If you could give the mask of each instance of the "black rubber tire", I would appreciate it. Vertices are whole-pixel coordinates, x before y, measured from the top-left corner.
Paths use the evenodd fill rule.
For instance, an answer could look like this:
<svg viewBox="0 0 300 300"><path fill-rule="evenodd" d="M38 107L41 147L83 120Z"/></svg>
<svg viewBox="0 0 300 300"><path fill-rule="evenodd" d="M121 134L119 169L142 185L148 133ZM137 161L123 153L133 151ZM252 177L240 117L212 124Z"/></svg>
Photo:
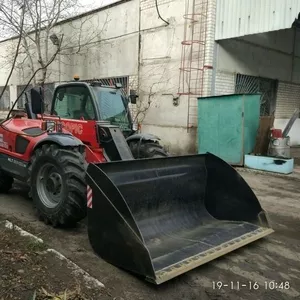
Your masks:
<svg viewBox="0 0 300 300"><path fill-rule="evenodd" d="M86 194L85 173L87 164L86 164L84 156L77 147L69 148L61 148L54 144L46 144L40 148L36 149L32 157L29 171L30 194L33 200L33 204L40 220L55 227L69 227L74 226L80 221L86 217L87 210L86 205ZM55 166L62 178L62 195L58 204L52 208L47 207L42 201L39 196L36 183L39 170L41 166L46 163L50 163Z"/></svg>
<svg viewBox="0 0 300 300"><path fill-rule="evenodd" d="M14 180L12 177L4 173L4 172L0 170L0 193L7 193L12 187Z"/></svg>
<svg viewBox="0 0 300 300"><path fill-rule="evenodd" d="M170 155L165 151L165 150L162 145L161 145L157 142L149 141L145 141L141 140L143 141L135 141L129 142L129 146L131 150L132 154L135 159L155 158L162 157L166 157Z"/></svg>

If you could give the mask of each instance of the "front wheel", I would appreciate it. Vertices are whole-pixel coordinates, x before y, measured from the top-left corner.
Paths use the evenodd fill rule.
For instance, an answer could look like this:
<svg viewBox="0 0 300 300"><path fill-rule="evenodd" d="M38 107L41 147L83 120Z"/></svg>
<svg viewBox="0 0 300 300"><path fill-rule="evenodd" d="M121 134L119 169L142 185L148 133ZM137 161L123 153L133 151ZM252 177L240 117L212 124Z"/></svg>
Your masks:
<svg viewBox="0 0 300 300"><path fill-rule="evenodd" d="M129 146L131 150L133 157L136 159L154 158L165 157L169 156L169 155L165 150L162 145L161 146L158 142L148 141L138 141L140 140L136 141L129 142Z"/></svg>
<svg viewBox="0 0 300 300"><path fill-rule="evenodd" d="M31 194L35 208L41 220L48 224L55 226L73 226L79 221L83 219L86 215L86 192L85 175L86 165L84 157L77 148L70 149L60 148L56 145L52 144L50 145L44 145L40 148L36 150L32 158L32 162L29 169L30 177Z"/></svg>

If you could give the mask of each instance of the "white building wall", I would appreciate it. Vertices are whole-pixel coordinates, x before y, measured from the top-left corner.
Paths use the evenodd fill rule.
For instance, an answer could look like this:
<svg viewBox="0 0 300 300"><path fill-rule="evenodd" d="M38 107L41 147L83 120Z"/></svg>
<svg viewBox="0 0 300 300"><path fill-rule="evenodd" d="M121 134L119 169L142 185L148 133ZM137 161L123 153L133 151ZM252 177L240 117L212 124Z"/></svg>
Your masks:
<svg viewBox="0 0 300 300"><path fill-rule="evenodd" d="M139 74L140 86L140 97L143 101L145 107L150 100L151 104L145 115L141 114L142 120L142 132L150 132L155 134L162 138L162 142L172 154L196 153L196 129L187 130L188 108L188 101L187 96L180 96L178 106L173 106L173 98L178 96L179 78L179 70L181 63L181 43L184 38L184 26L185 0L158 0L159 9L161 16L170 24L168 25L158 18L155 1L149 0L141 0L141 49ZM215 12L215 1L209 1L208 11L206 57L205 64L209 66L213 64ZM210 94L211 86L212 71L209 69L205 71L204 84L204 94ZM158 28L155 31L150 29L154 27Z"/></svg>
<svg viewBox="0 0 300 300"><path fill-rule="evenodd" d="M57 71L61 69L61 81L72 80L74 73L79 74L82 79L86 79L121 76L128 75L136 75L138 70L138 24L139 2L135 0L126 2L98 12L92 15L63 24L58 30L58 34L63 33L66 38L73 35L74 28L81 28L83 40L88 41L88 36L92 35L96 37L98 33L98 38L92 39L89 45L85 46L78 55L66 55L62 56L60 61L57 59L55 64L51 65L52 76L47 81L58 81L58 76ZM74 52L78 49L72 46L77 45L77 39L73 39L73 43L70 43L69 50ZM88 21L82 24L86 17Z"/></svg>
<svg viewBox="0 0 300 300"><path fill-rule="evenodd" d="M229 71L223 70L217 70L216 73L215 83L214 94L217 95L222 95L233 94L235 91L235 74Z"/></svg>
<svg viewBox="0 0 300 300"><path fill-rule="evenodd" d="M158 0L160 15L170 24L168 25L158 18L155 1L146 0L141 2L141 45L140 68L139 76L140 82L140 95L143 103L139 110L141 111L150 105L145 114L140 114L140 120L142 120L142 131L153 133L162 138L163 144L173 153L183 153L188 150L195 151L192 146L195 142L195 136L188 134L186 129L188 109L187 104L187 99L181 97L178 107L173 105L173 96L177 96L179 80L179 70L181 59L181 42L183 39L184 21L183 17L185 0L178 0L174 1ZM157 30L148 30L153 27L157 27Z"/></svg>
<svg viewBox="0 0 300 300"><path fill-rule="evenodd" d="M0 86L4 86L6 82L8 76L13 62L13 54L14 56L13 50L16 49L17 41L18 40L8 40L8 41L1 43L0 44L0 66L1 70L0 75ZM16 74L12 74L9 84L16 84L18 83L18 79L16 75Z"/></svg>
<svg viewBox="0 0 300 300"><path fill-rule="evenodd" d="M78 74L83 79L89 79L103 77L131 75L137 75L138 65L138 30L139 0L122 2L121 4L99 11L89 15L85 15L81 18L60 24L53 29L53 33L56 33L59 38L62 33L64 35L62 49L63 47L62 55L57 55L56 59L48 68L48 76L46 82L55 82L72 80L74 73ZM10 69L11 64L7 62L7 58L11 59L14 54L15 47L17 39L5 41L0 43L0 65L5 67L1 68L0 81L0 86L4 84ZM27 61L24 61L21 69L16 68L10 81L9 84L15 85L26 84L31 74ZM49 58L55 52L56 48L49 41ZM74 54L78 49L78 43L80 34L81 44L84 44L78 54ZM19 55L19 62L23 60L23 56ZM36 61L35 55L33 58Z"/></svg>
<svg viewBox="0 0 300 300"><path fill-rule="evenodd" d="M275 121L274 126L283 129L294 112L295 108L300 107L300 50L299 41L300 33L298 33L295 39L296 43L294 45L294 33L292 29L279 31L250 36L246 36L242 38L219 41L217 48L217 68L215 80L215 87L214 91L216 95L227 94L233 93L235 88L235 78L237 73L249 75L265 77L279 80L276 103ZM300 118L295 123L290 133L292 145L300 145Z"/></svg>

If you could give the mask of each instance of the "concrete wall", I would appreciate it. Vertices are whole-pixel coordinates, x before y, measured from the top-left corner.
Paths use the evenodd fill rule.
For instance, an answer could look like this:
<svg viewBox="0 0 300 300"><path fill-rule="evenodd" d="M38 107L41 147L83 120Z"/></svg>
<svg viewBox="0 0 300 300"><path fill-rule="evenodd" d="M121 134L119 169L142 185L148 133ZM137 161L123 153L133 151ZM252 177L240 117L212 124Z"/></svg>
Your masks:
<svg viewBox="0 0 300 300"><path fill-rule="evenodd" d="M50 77L46 80L50 82L65 81L72 79L74 74L79 74L82 79L87 79L116 76L133 75L137 75L138 63L138 15L139 5L138 1L129 1L81 18L68 22L62 24L54 30L57 35L64 34L64 46L63 55L59 56L49 69ZM78 50L78 44L79 36L80 36L82 47L78 54L72 54Z"/></svg>
<svg viewBox="0 0 300 300"><path fill-rule="evenodd" d="M140 111L147 107L149 102L151 103L149 108L145 114L140 114L140 119L142 122L142 131L154 133L162 138L164 144L173 153L189 152L195 150L193 145L195 140L194 135L188 134L186 128L188 111L187 98L181 97L178 107L173 105L173 95L177 97L179 78L179 70L181 58L181 42L183 38L184 20L182 16L184 9L184 0L170 1L161 0L159 6L160 14L170 25L165 24L162 20L157 17L157 13L154 0L141 1L141 49L139 78L140 82L140 94L142 101ZM148 30L153 27L157 27L157 30Z"/></svg>
<svg viewBox="0 0 300 300"><path fill-rule="evenodd" d="M57 55L56 59L48 68L47 77L46 82L59 82L72 80L75 73L80 75L81 79L88 79L105 77L124 76L136 76L138 73L138 30L139 0L124 2L120 4L74 20L56 26L51 33L56 33L58 37L64 35L61 55ZM32 74L29 62L22 53L18 58L19 67L17 64L9 83L11 101L16 100L16 85L28 84L27 83ZM0 87L4 85L11 66L11 62L15 52L17 39L5 41L0 43L0 64L1 68L0 81ZM49 42L49 59L56 50L56 47ZM32 56L35 63L35 68L39 67L37 66L35 53ZM42 76L40 71L36 77L37 80ZM80 51L77 50L80 44Z"/></svg>
<svg viewBox="0 0 300 300"><path fill-rule="evenodd" d="M300 35L299 31L295 36L293 30L289 29L250 36L246 36L242 38L225 40L220 41L217 45L217 58L214 93L218 95L223 94L229 94L234 92L235 84L235 77L237 73L248 75L259 76L279 80L276 103L275 122L275 126L283 129L296 108L300 107ZM300 118L295 123L295 124L290 134L292 146L300 144L300 137L298 133L300 130Z"/></svg>
<svg viewBox="0 0 300 300"><path fill-rule="evenodd" d="M179 69L181 64L181 53L182 49L181 44L184 38L184 22L185 0L158 0L160 13L169 24L167 26L162 20L157 17L157 13L154 0L142 0L141 5L141 42L140 80L140 91L144 103L147 103L150 99L151 105L145 116L142 127L144 132L151 132L156 134L162 138L165 145L173 154L196 153L196 134L197 122L193 122L194 128L187 130L188 117L197 116L197 103L189 106L187 96L180 96L178 106L173 106L173 97L177 97L180 73ZM206 40L206 48L205 65L213 66L214 50L215 1L209 1L208 12ZM210 94L211 90L212 70L208 69L204 71L204 79L203 90L204 94ZM156 31L148 30L152 27L157 27Z"/></svg>

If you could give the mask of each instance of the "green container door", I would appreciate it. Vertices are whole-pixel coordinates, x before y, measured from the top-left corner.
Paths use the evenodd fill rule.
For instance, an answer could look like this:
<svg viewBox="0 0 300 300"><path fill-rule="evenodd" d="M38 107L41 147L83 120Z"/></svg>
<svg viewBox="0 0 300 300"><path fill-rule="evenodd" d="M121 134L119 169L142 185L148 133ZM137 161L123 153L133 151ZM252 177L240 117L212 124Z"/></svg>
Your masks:
<svg viewBox="0 0 300 300"><path fill-rule="evenodd" d="M259 129L260 119L260 111L261 95L255 95L244 95L244 149L244 153L245 155L249 154L254 151L256 141L257 133Z"/></svg>
<svg viewBox="0 0 300 300"><path fill-rule="evenodd" d="M256 135L259 125L260 95L226 95L213 97L199 98L198 103L198 153L201 154L208 152L215 154L230 164L235 165L243 165L244 154L252 151L255 145Z"/></svg>

